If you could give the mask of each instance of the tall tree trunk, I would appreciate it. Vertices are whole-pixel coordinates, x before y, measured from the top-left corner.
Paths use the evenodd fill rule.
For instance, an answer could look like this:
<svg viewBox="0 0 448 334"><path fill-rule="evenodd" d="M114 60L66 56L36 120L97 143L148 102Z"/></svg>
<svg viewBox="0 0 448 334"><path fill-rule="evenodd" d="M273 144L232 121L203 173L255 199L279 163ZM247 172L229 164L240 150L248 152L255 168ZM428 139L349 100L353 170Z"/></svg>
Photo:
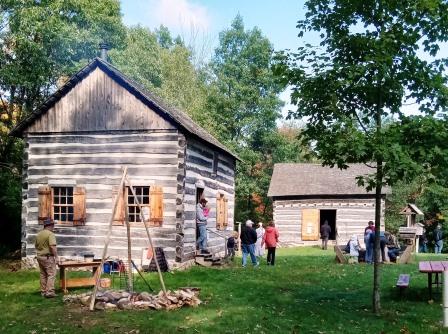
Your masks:
<svg viewBox="0 0 448 334"><path fill-rule="evenodd" d="M381 204L381 199L383 171L382 160L377 160L376 177L376 181L375 204L375 229L374 252L374 272L373 295L373 310L375 314L379 314L381 310L380 297L380 277L381 279L380 270L380 256L381 258L380 249L380 233L381 213L382 209Z"/></svg>
<svg viewBox="0 0 448 334"><path fill-rule="evenodd" d="M375 190L375 229L374 252L374 273L373 296L373 310L378 316L381 310L380 295L380 280L381 276L380 267L380 239L381 207L381 197L383 178L383 155L381 151L382 145L382 105L383 107L381 85L379 84L377 88L377 103L375 117L375 133L376 151L375 155L376 165Z"/></svg>

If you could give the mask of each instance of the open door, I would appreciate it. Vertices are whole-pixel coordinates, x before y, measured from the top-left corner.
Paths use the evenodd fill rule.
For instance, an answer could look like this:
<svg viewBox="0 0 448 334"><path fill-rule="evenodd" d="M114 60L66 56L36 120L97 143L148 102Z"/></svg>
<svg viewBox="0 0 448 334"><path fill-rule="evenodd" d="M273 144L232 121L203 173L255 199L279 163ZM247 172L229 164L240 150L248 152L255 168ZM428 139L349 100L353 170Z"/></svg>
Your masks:
<svg viewBox="0 0 448 334"><path fill-rule="evenodd" d="M334 210L320 210L320 226L319 228L327 221L331 229L331 234L330 232L329 240L336 240L336 210L332 209Z"/></svg>
<svg viewBox="0 0 448 334"><path fill-rule="evenodd" d="M320 228L319 219L319 209L302 209L302 241L315 241L319 239L319 231L320 233L319 226Z"/></svg>

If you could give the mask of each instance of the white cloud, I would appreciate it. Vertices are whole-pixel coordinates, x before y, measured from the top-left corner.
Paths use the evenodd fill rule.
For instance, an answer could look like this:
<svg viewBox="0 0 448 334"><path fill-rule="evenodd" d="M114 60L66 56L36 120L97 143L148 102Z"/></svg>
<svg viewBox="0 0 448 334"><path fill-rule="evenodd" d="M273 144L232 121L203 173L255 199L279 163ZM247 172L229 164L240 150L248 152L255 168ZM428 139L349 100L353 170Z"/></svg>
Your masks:
<svg viewBox="0 0 448 334"><path fill-rule="evenodd" d="M203 6L193 3L189 0L158 0L160 1L155 1L154 8L152 8L154 15L157 20L172 30L192 30L190 29L206 31L210 25L210 18L207 9Z"/></svg>

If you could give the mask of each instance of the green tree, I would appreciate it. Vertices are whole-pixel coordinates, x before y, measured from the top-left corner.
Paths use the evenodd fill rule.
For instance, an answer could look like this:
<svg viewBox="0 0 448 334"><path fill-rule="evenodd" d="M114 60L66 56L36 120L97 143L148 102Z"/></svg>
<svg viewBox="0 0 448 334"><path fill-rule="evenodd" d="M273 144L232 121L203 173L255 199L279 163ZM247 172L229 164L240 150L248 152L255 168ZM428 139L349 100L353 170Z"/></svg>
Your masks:
<svg viewBox="0 0 448 334"><path fill-rule="evenodd" d="M10 230L15 236L20 229L21 186L20 179L22 148L21 142L8 136L9 130L38 106L79 67L97 54L99 43L105 41L114 46L119 45L123 36L119 0L92 1L82 0L5 0L0 2L0 180L8 180L8 186L0 188L1 212L9 213L0 217L6 236ZM10 237L7 241L12 242Z"/></svg>
<svg viewBox="0 0 448 334"><path fill-rule="evenodd" d="M147 28L140 26L126 28L126 37L123 47L111 49L109 55L111 63L131 78L151 91L162 86L162 70L161 72L162 61L160 55L162 51L158 42L156 35Z"/></svg>
<svg viewBox="0 0 448 334"><path fill-rule="evenodd" d="M135 26L127 29L127 36L124 48L111 50L110 54L111 62L124 73L135 80L148 90L161 98L167 103L186 112L196 121L211 132L215 134L215 122L210 111L206 107L207 89L201 72L194 67L191 62L191 52L183 44L172 40L170 32L166 27L162 26L154 33L146 28Z"/></svg>
<svg viewBox="0 0 448 334"><path fill-rule="evenodd" d="M275 81L271 68L273 53L273 49L268 39L264 37L259 29L245 30L242 17L238 15L231 24L231 28L220 33L218 46L215 51L211 64L212 75L210 84L209 105L216 113L218 123L222 125L221 132L221 137L240 146L249 145L251 140L275 129L277 120L280 116L280 110L282 103L278 96L281 90L280 85Z"/></svg>
<svg viewBox="0 0 448 334"><path fill-rule="evenodd" d="M301 128L294 125L284 125L266 134L257 144L257 148L240 148L239 152L243 163L238 165L236 189L237 197L236 202L238 209L236 212L236 217L238 221L243 221L249 217L258 221L267 222L272 219L272 200L267 195L275 163L290 163L310 161L313 160L313 155L310 149L301 141Z"/></svg>
<svg viewBox="0 0 448 334"><path fill-rule="evenodd" d="M420 58L424 55L429 58L437 55L440 41L447 39L448 17L440 13L447 13L447 2L442 0L367 1L351 0L308 0L306 4L307 11L305 19L298 22L300 36L309 31L320 32L321 41L318 49L309 45L299 48L297 53L279 54L277 72L285 82L293 87L292 100L298 107L293 116L308 118L304 135L315 143L316 152L325 165L347 168L347 162L359 162L369 164L372 168L372 175L358 178L358 183L376 191L375 228L379 232L381 211L381 193L384 185L391 185L401 178L411 178L420 173L429 172L436 167L430 163L422 164L437 149L438 141L435 147L422 147L418 142L416 148L410 153L403 137L395 130L403 128L405 122L416 125L402 110L403 103L418 103L421 113L432 115L446 107L448 97L444 72L446 61L435 59L429 60ZM378 314L381 308L380 299L379 233L376 233L373 296L373 311ZM384 126L383 119L393 114L399 118L396 127ZM415 159L417 151L421 152L418 163ZM405 129L411 133L412 126Z"/></svg>
<svg viewBox="0 0 448 334"><path fill-rule="evenodd" d="M448 174L447 170L448 160L448 118L443 118L414 116L408 118L397 124L392 124L388 134L395 137L395 141L406 148L407 155L418 165L424 166L422 172L409 182L399 182L393 188L393 193L390 200L390 206L387 210L387 217L394 227L398 227L397 223L401 220L396 216L399 210L399 206L403 207L407 202L415 203L425 213L424 222L427 226L428 230L431 231L437 223L445 222L448 212ZM393 177L401 179L404 177L401 173ZM399 155L395 159L401 159Z"/></svg>
<svg viewBox="0 0 448 334"><path fill-rule="evenodd" d="M218 136L230 146L244 161L237 166L236 187L236 220L243 221L248 218L259 220L266 220L265 216L268 200L266 196L269 183L271 164L267 164L268 152L266 148L266 141L276 130L276 121L280 116L280 110L282 103L278 96L281 90L280 85L276 82L271 68L273 56L273 49L271 44L258 28L245 30L243 19L238 15L233 21L230 28L220 33L219 38L219 45L215 50L206 79L209 88L208 95L207 109L213 111L217 128Z"/></svg>

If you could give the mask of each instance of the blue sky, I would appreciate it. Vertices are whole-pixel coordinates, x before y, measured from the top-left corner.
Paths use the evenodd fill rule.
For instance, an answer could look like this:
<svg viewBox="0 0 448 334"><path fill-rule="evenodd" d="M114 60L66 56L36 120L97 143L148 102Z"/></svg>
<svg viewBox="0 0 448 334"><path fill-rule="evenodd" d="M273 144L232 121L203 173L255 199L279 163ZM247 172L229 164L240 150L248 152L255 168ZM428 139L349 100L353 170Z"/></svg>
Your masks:
<svg viewBox="0 0 448 334"><path fill-rule="evenodd" d="M168 27L174 36L179 34L187 44L196 44L196 48L203 47L204 49L196 51L204 57L210 57L214 49L218 44L219 33L230 27L232 21L239 13L243 18L246 29L250 29L257 26L273 45L275 50L296 49L303 40L298 39L296 25L297 21L304 16L304 0L284 0L278 1L268 0L166 0L121 0L123 19L126 25L135 25L139 24L153 30L162 24ZM286 90L280 97L285 103L282 113L285 117L289 110L294 108L289 102L290 91Z"/></svg>
<svg viewBox="0 0 448 334"><path fill-rule="evenodd" d="M316 44L317 40L313 40L314 34L309 34L301 39L297 38L296 22L305 16L304 0L185 0L121 0L123 19L126 25L134 25L138 24L148 27L153 30L162 24L168 27L174 36L180 35L187 45L193 45L201 58L207 58L211 56L213 49L217 46L219 33L230 26L233 19L239 14L243 17L246 29L251 29L256 25L271 42L276 50L289 49L293 50L304 43ZM286 115L288 110L295 108L288 104L290 91L286 90L280 97L286 102L282 115ZM440 56L448 57L448 46L446 42L441 47ZM408 112L416 113L418 105L404 107Z"/></svg>
<svg viewBox="0 0 448 334"><path fill-rule="evenodd" d="M275 1L251 0L194 0L121 0L124 23L131 25L140 24L153 29L164 23L174 34L180 34L187 42L190 37L192 28L200 37L205 36L213 41L212 47L217 45L219 32L229 27L232 21L238 13L243 17L247 29L257 26L261 29L265 36L269 38L276 50L297 47L299 40L297 36L296 22L304 14L303 5L304 1L290 0Z"/></svg>

